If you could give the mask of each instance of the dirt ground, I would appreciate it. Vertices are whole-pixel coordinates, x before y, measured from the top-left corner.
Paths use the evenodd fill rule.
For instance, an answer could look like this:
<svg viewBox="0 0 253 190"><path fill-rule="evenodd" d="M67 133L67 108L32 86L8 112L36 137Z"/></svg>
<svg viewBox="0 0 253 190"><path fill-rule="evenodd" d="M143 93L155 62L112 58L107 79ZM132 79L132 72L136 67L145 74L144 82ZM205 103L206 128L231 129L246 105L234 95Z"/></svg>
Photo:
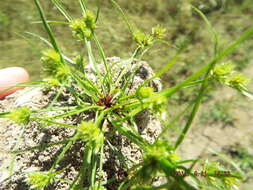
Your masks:
<svg viewBox="0 0 253 190"><path fill-rule="evenodd" d="M233 99L233 108L234 109L230 110L233 117L233 124L225 124L217 122L210 124L204 124L197 120L193 124L185 140L182 145L179 149L179 154L185 159L195 159L202 154L209 158L213 156L212 152L220 153L226 151L231 151L231 147L237 147L239 146L245 148L252 157L253 160L253 107L252 100L247 97L241 95L236 91L227 87L225 87L215 92L214 99L206 104L201 106L199 113L199 117L203 111L204 112L210 108L215 101L224 101ZM253 179L251 178L244 183L240 186L240 190L252 190L253 186ZM253 66L253 61L251 63L244 73L247 77L252 78ZM248 87L252 93L253 90L253 85L252 80ZM231 155L225 154L228 158Z"/></svg>

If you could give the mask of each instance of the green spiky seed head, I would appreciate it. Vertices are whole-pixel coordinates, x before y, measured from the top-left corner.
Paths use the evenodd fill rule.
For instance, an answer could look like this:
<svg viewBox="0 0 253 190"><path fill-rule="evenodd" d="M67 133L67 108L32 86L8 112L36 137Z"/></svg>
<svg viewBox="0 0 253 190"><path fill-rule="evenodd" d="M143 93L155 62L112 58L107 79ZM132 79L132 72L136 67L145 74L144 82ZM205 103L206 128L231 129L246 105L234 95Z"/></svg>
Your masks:
<svg viewBox="0 0 253 190"><path fill-rule="evenodd" d="M48 50L44 50L42 53L43 57L42 56L42 61L45 62L56 63L61 62L61 58L59 54L59 53L52 49L46 49Z"/></svg>
<svg viewBox="0 0 253 190"><path fill-rule="evenodd" d="M215 67L212 71L212 75L213 75L215 79L221 82L225 82L223 81L229 77L229 76L235 72L235 66L234 64L230 62L225 62L227 63L223 63L216 66Z"/></svg>
<svg viewBox="0 0 253 190"><path fill-rule="evenodd" d="M83 16L86 26L87 24L87 29L88 27L91 31L95 31L94 30L96 26L96 19L94 15L91 11L87 10L84 14Z"/></svg>
<svg viewBox="0 0 253 190"><path fill-rule="evenodd" d="M84 31L84 35L88 40L91 39L92 35L93 35L93 31L89 28L88 28Z"/></svg>
<svg viewBox="0 0 253 190"><path fill-rule="evenodd" d="M209 162L209 160L206 160L204 163L203 167L203 171L205 171L210 174L215 175L216 172L219 172L224 170L222 166L221 166L219 162ZM218 178L217 178L214 176L208 176L206 179L208 183L214 185L212 186L216 186L219 182Z"/></svg>
<svg viewBox="0 0 253 190"><path fill-rule="evenodd" d="M20 107L22 108L18 108L13 110L8 114L5 117L10 120L18 124L25 124L25 125L29 122L31 114L31 112L30 108L26 107Z"/></svg>
<svg viewBox="0 0 253 190"><path fill-rule="evenodd" d="M57 80L58 79L63 80L69 75L70 71L69 67L67 65L63 64L61 64L57 69L55 75Z"/></svg>
<svg viewBox="0 0 253 190"><path fill-rule="evenodd" d="M173 146L167 141L163 141L159 140L153 144L148 150L145 154L145 158L148 159L152 158L156 160L164 159L168 159L172 161L172 162L176 162L180 160L180 157L174 153L173 148Z"/></svg>
<svg viewBox="0 0 253 190"><path fill-rule="evenodd" d="M248 83L250 80L250 79L246 77L241 74L238 74L233 76L227 80L228 85L232 87L233 88L240 90L242 90L246 89L246 87Z"/></svg>
<svg viewBox="0 0 253 190"><path fill-rule="evenodd" d="M37 173L28 174L28 176L26 180L26 182L30 185L32 189L40 190L44 190L48 185L52 183L54 178L55 174L51 172L35 172Z"/></svg>
<svg viewBox="0 0 253 190"><path fill-rule="evenodd" d="M85 23L82 19L78 19L73 21L72 21L70 25L70 26L72 29L73 36L81 40L83 40L86 36L85 31L86 33L87 27Z"/></svg>
<svg viewBox="0 0 253 190"><path fill-rule="evenodd" d="M173 151L170 151L169 159L174 163L180 161L181 159L181 157Z"/></svg>
<svg viewBox="0 0 253 190"><path fill-rule="evenodd" d="M84 40L86 38L89 40L92 36L95 28L96 26L95 22L95 18L92 12L88 11L84 14L83 18L75 20L72 22L71 22L70 26L72 29L73 35L77 38L81 40Z"/></svg>
<svg viewBox="0 0 253 190"><path fill-rule="evenodd" d="M95 151L98 151L101 146L103 142L104 137L100 129L92 122L87 122L85 121L81 123L78 128L79 134L79 138L85 142L89 143L89 145L93 146L95 149Z"/></svg>
<svg viewBox="0 0 253 190"><path fill-rule="evenodd" d="M91 122L87 122L85 121L81 123L78 128L81 138L85 141L91 141L95 140L98 135L99 137L100 131L100 129L95 126L95 123Z"/></svg>
<svg viewBox="0 0 253 190"><path fill-rule="evenodd" d="M133 38L140 47L142 48L150 46L153 44L153 37L151 35L147 35L141 32L136 32L133 34Z"/></svg>
<svg viewBox="0 0 253 190"><path fill-rule="evenodd" d="M142 99L147 98L153 95L154 91L155 90L151 87L141 87L138 91L137 93L138 97Z"/></svg>
<svg viewBox="0 0 253 190"><path fill-rule="evenodd" d="M156 39L161 39L165 37L166 29L160 26L161 25L156 25L158 26L152 28L152 36Z"/></svg>
<svg viewBox="0 0 253 190"><path fill-rule="evenodd" d="M53 49L49 49L42 52L43 55L41 59L43 63L43 68L46 75L47 76L53 78L54 78L60 81L65 79L69 74L70 71L68 66L67 65L62 63L61 60L60 54L54 50Z"/></svg>
<svg viewBox="0 0 253 190"><path fill-rule="evenodd" d="M138 174L139 176L140 181L145 182L146 182L153 178L152 177L156 175L157 172L162 170L164 161L167 162L171 163L172 165L176 162L180 160L179 156L176 155L173 150L173 146L171 145L166 141L163 141L159 140L156 142L147 149L143 156L143 165Z"/></svg>

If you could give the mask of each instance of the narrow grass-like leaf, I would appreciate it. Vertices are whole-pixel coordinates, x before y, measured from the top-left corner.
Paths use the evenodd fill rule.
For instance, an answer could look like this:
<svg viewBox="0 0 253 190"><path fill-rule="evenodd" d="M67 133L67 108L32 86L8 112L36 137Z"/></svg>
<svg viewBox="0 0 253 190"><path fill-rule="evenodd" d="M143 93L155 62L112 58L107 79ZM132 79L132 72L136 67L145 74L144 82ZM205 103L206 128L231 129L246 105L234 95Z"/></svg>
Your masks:
<svg viewBox="0 0 253 190"><path fill-rule="evenodd" d="M25 130L25 126L24 128L23 126L22 131L19 132L19 134L17 134L17 138L18 137L16 142L13 148L15 150L19 148L19 146L21 143L24 137ZM13 173L14 168L14 164L17 154L13 154L11 160L10 158L10 163L8 169L9 175L12 175Z"/></svg>
<svg viewBox="0 0 253 190"><path fill-rule="evenodd" d="M186 124L177 140L175 145L175 149L181 144L187 133L191 125L199 107L202 98L205 90L208 83L207 83L209 75L212 69L219 60L224 56L231 52L240 44L250 37L253 33L253 27L252 27L244 33L240 38L233 43L227 48L217 56L208 64L207 70L204 78L204 82L203 82L201 87L199 93L192 111L188 119Z"/></svg>
<svg viewBox="0 0 253 190"><path fill-rule="evenodd" d="M46 39L41 36L31 32L24 32L26 33L36 38L37 38L43 42L51 48L53 48L53 45ZM62 53L63 54L61 54L64 60L73 65L76 65L76 63L72 60L66 56Z"/></svg>
<svg viewBox="0 0 253 190"><path fill-rule="evenodd" d="M177 53L172 59L168 61L166 65L161 69L152 77L144 81L143 85L141 86L145 86L149 82L155 79L160 77L166 72L173 66L175 65L180 55L180 53Z"/></svg>
<svg viewBox="0 0 253 190"><path fill-rule="evenodd" d="M57 8L63 15L68 21L69 22L71 22L73 20L71 16L70 15L58 0L51 0L53 3Z"/></svg>
<svg viewBox="0 0 253 190"><path fill-rule="evenodd" d="M39 117L36 117L34 116L30 119L34 120L43 121L43 122L55 125L62 127L70 128L73 129L77 129L77 126L72 125L64 123L62 123L51 120Z"/></svg>
<svg viewBox="0 0 253 190"><path fill-rule="evenodd" d="M133 34L133 31L132 26L131 26L129 21L127 17L124 12L120 6L116 1L112 0L110 0L113 5L119 12L122 16L125 22L126 23L131 34Z"/></svg>
<svg viewBox="0 0 253 190"><path fill-rule="evenodd" d="M59 89L58 91L57 89L57 93L53 99L48 106L48 108L50 108L55 104L62 93L64 89L64 84L62 84Z"/></svg>
<svg viewBox="0 0 253 190"><path fill-rule="evenodd" d="M76 75L80 75L80 76L84 81L88 81L87 82L92 88L95 92L101 95L103 94L100 94L100 92L99 87L94 84L93 81L90 80L84 73L79 71L80 70L74 70L73 68L72 72Z"/></svg>
<svg viewBox="0 0 253 190"><path fill-rule="evenodd" d="M25 32L25 33L30 35L34 37L39 39L50 47L53 48L53 46L48 40L37 34L30 32Z"/></svg>
<svg viewBox="0 0 253 190"><path fill-rule="evenodd" d="M62 114L55 115L55 116L48 117L45 119L55 119L67 117L83 112L89 110L97 109L101 108L100 106L96 106L92 105L93 106L89 106L82 108L80 108L73 110L70 111Z"/></svg>
<svg viewBox="0 0 253 190"><path fill-rule="evenodd" d="M71 22L59 21L52 21L48 20L47 23L48 23L52 24L50 23L55 24L62 24L69 25L70 23ZM32 22L32 24L40 24L44 22L41 21L36 21Z"/></svg>
<svg viewBox="0 0 253 190"><path fill-rule="evenodd" d="M246 175L244 171L239 167L237 163L236 163L231 159L229 158L225 155L217 152L211 149L209 149L211 153L215 154L219 157L224 161L226 162L235 168L244 179Z"/></svg>
<svg viewBox="0 0 253 190"><path fill-rule="evenodd" d="M63 62L63 59L61 55L60 49L59 49L54 36L50 27L48 23L47 22L44 12L39 1L40 0L34 0L40 15L41 19L46 30L49 36L51 43L53 46L56 52L57 51L60 55Z"/></svg>
<svg viewBox="0 0 253 190"><path fill-rule="evenodd" d="M31 46L31 50L38 55L40 55L41 50L42 49L38 47L38 44L35 44L32 40L21 34L15 33L16 35L22 38Z"/></svg>
<svg viewBox="0 0 253 190"><path fill-rule="evenodd" d="M47 86L46 82L44 81L31 81L33 82L29 82L21 83L7 87L4 86L0 86L0 88L4 88L4 90L0 90L0 93L3 93L14 88L19 87L40 87Z"/></svg>
<svg viewBox="0 0 253 190"><path fill-rule="evenodd" d="M200 15L207 25L210 32L213 36L214 40L214 54L216 55L218 52L218 48L219 44L218 35L217 33L207 18L203 13L203 12L199 10L199 9L192 5L191 6L193 9L195 11Z"/></svg>
<svg viewBox="0 0 253 190"><path fill-rule="evenodd" d="M86 5L85 0L79 0L79 3L81 7L83 13L85 13L87 9Z"/></svg>
<svg viewBox="0 0 253 190"><path fill-rule="evenodd" d="M147 143L138 133L138 135L133 133L130 129L123 126L121 122L119 123L115 121L111 121L111 122L120 133L125 136L134 143L144 150L145 150L147 145L148 145L148 141Z"/></svg>
<svg viewBox="0 0 253 190"><path fill-rule="evenodd" d="M94 39L97 46L100 54L102 58L104 66L106 70L106 78L108 83L109 89L112 83L112 80L111 71L109 67L108 68L108 64L107 62L105 53L102 47L101 46L100 42L99 42L97 37L95 33L94 35Z"/></svg>
<svg viewBox="0 0 253 190"><path fill-rule="evenodd" d="M98 101L98 98L96 92L93 88L87 81L83 80L78 76L76 75L72 75L72 76L84 91L84 92L96 102Z"/></svg>
<svg viewBox="0 0 253 190"><path fill-rule="evenodd" d="M37 146L31 147L27 147L29 148L19 150L7 151L2 151L4 150L0 151L1 152L2 152L6 154L18 154L30 151L44 149L54 146L60 145L63 144L67 144L71 138L67 139L57 142L44 144L42 144Z"/></svg>
<svg viewBox="0 0 253 190"><path fill-rule="evenodd" d="M97 154L97 152L96 154L93 148L92 155L91 166L90 164L91 168L90 177L91 184L91 187L94 187L96 178L97 167L98 159L99 158Z"/></svg>
<svg viewBox="0 0 253 190"><path fill-rule="evenodd" d="M101 0L98 0L97 2L97 6L98 8L97 9L95 22L97 22L99 18L101 9Z"/></svg>
<svg viewBox="0 0 253 190"><path fill-rule="evenodd" d="M56 160L54 162L50 169L50 171L54 171L55 170L57 166L64 157L66 153L71 147L74 143L75 141L76 140L73 140L69 141L65 146L64 144L63 149L60 154L61 155L58 155Z"/></svg>

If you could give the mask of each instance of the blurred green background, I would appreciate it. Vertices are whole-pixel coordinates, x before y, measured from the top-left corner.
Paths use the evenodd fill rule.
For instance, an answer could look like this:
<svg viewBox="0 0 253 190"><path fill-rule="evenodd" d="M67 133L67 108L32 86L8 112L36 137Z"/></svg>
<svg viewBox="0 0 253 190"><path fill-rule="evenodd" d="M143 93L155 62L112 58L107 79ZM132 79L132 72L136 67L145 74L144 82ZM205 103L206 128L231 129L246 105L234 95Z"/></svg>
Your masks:
<svg viewBox="0 0 253 190"><path fill-rule="evenodd" d="M149 32L153 26L160 24L168 29L167 40L172 44L176 44L184 42L188 44L187 48L182 58L174 69L162 78L169 84L173 84L180 80L180 76L186 76L192 73L198 66L202 65L213 56L213 52L212 39L203 20L188 7L187 0L140 0L136 1L132 0L118 0L123 9L136 29ZM46 37L46 35L40 24L32 23L39 20L38 14L32 0L1 0L0 7L0 68L11 66L23 66L30 72L33 79L38 79L41 75L41 68L39 58L39 52L24 39L19 35L24 35L41 48L47 48L36 39L25 34L26 31L37 33ZM252 24L253 4L251 0L190 0L194 5L203 11L219 33L221 48L225 46L230 42L235 39L248 27ZM108 0L102 1L102 10L97 30L99 36L108 56L128 57L132 52L135 46L125 24L122 19L112 6L110 2ZM74 56L79 53L85 54L85 49L76 40L72 38L69 27L64 25L52 25L54 31L61 46L66 54L70 56ZM152 67L156 70L162 66L174 53L175 49L162 45L157 45L144 59L148 60ZM253 43L247 42L238 51L231 56L240 69L246 67L251 57L249 50ZM42 3L49 20L64 20L49 0L43 0ZM71 14L77 18L81 16L80 9L77 1L63 0L64 5L67 7ZM88 1L90 9L96 10L96 1Z"/></svg>

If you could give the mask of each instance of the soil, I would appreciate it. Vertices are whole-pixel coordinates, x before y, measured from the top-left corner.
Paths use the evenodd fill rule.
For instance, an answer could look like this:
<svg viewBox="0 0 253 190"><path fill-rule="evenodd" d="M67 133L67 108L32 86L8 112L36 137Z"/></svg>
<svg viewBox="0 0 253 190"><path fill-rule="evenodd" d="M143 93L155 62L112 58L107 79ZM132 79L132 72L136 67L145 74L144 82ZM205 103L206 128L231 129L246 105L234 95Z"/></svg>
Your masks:
<svg viewBox="0 0 253 190"><path fill-rule="evenodd" d="M233 123L225 123L220 122L208 123L209 122L204 123L197 119L193 124L186 138L183 143L179 148L178 153L185 159L195 159L201 155L202 155L203 159L219 160L221 161L220 157L214 154L214 152L223 154L230 159L233 158L232 156L233 151L240 152L240 147L246 149L253 159L253 106L252 102L253 100L241 95L235 90L227 87L224 87L215 92L214 97L211 101L202 105L197 118L200 118L202 113L209 110L209 108L217 102L227 101L232 99L233 106L231 106L233 109L229 111L233 118ZM242 183L239 189L242 190L251 190L253 187L253 178L249 177L246 181ZM244 72L245 76L250 77L252 76L253 68L253 63ZM253 92L253 83L251 82L248 87L251 92ZM231 170L232 172L236 171L233 167Z"/></svg>

